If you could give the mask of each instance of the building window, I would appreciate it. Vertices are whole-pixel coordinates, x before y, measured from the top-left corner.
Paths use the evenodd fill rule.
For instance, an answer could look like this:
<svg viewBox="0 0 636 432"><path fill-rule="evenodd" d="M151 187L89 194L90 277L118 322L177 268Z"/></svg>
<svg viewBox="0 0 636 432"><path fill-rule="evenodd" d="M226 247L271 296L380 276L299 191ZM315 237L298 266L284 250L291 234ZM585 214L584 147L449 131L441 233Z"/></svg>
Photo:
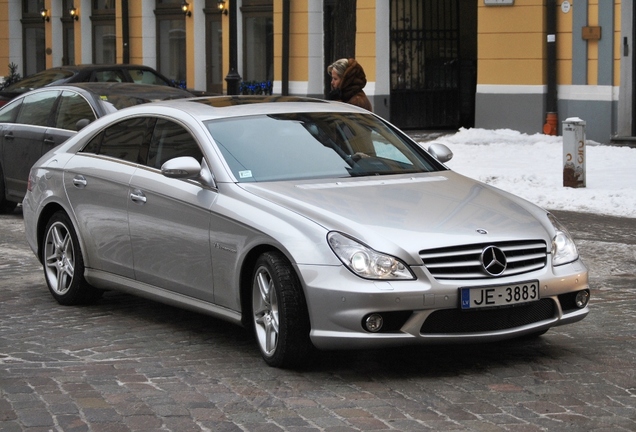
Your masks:
<svg viewBox="0 0 636 432"><path fill-rule="evenodd" d="M92 28L93 36L93 64L105 64L116 63L117 56L116 49L115 4L115 0L94 0L92 6L92 14L91 18L93 24Z"/></svg>
<svg viewBox="0 0 636 432"><path fill-rule="evenodd" d="M164 75L184 88L186 79L186 55L185 32L185 17L181 9L181 0L157 0L155 12L157 23L157 48L158 70Z"/></svg>
<svg viewBox="0 0 636 432"><path fill-rule="evenodd" d="M243 81L273 81L273 4L272 0L244 0L241 9L243 20Z"/></svg>
<svg viewBox="0 0 636 432"><path fill-rule="evenodd" d="M93 8L94 10L105 11L112 10L113 14L115 11L115 5L116 1L114 0L93 0Z"/></svg>
<svg viewBox="0 0 636 432"><path fill-rule="evenodd" d="M25 76L38 72L46 68L45 38L44 23L40 14L41 2L37 0L22 0L22 17L21 21L23 34L23 69L22 74Z"/></svg>

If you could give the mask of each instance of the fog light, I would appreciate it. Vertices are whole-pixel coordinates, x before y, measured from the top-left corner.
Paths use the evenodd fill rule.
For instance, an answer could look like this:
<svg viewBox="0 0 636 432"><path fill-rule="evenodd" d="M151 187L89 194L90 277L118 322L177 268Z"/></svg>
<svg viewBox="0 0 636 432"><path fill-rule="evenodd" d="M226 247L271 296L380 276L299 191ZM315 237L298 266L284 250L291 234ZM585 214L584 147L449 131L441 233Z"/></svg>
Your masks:
<svg viewBox="0 0 636 432"><path fill-rule="evenodd" d="M382 316L376 313L375 313L368 316L365 321L365 325L366 329L370 332L379 332L383 325L383 320Z"/></svg>
<svg viewBox="0 0 636 432"><path fill-rule="evenodd" d="M584 308L588 304L590 296L590 294L588 290L584 290L577 293L575 298L575 302L576 306L580 308Z"/></svg>

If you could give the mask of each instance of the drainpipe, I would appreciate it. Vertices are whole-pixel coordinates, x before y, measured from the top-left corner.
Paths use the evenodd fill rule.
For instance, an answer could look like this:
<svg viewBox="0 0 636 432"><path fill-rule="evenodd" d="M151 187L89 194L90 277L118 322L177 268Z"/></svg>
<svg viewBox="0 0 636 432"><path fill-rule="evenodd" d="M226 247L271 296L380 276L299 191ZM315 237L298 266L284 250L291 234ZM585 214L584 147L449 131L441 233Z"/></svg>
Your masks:
<svg viewBox="0 0 636 432"><path fill-rule="evenodd" d="M130 55L129 38L130 40L129 31L129 7L128 0L122 0L122 30L123 48L123 52L122 63L126 64L130 64Z"/></svg>
<svg viewBox="0 0 636 432"><path fill-rule="evenodd" d="M546 0L547 14L547 26L546 30L547 46L547 83L546 106L546 122L543 128L543 132L548 135L558 135L558 104L557 95L556 44L556 21L557 9L556 0Z"/></svg>
<svg viewBox="0 0 636 432"><path fill-rule="evenodd" d="M283 0L283 4L282 41L282 95L285 96L289 95L289 77L290 43L290 0Z"/></svg>

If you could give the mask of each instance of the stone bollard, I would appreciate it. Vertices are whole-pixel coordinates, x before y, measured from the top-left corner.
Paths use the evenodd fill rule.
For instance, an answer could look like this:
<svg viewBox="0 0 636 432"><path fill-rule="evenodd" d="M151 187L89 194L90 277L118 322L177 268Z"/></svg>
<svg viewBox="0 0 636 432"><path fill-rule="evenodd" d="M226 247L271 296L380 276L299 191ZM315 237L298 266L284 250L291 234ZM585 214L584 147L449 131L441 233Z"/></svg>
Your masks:
<svg viewBox="0 0 636 432"><path fill-rule="evenodd" d="M586 187L586 169L585 132L586 122L579 118L573 117L566 119L563 123L563 186L575 188Z"/></svg>

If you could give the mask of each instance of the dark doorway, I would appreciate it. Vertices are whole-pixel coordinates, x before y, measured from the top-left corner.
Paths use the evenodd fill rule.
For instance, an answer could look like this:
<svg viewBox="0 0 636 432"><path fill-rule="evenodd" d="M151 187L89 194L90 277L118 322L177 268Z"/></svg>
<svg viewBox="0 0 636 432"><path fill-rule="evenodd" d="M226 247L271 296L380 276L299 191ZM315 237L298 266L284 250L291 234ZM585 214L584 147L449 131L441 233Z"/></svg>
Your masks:
<svg viewBox="0 0 636 432"><path fill-rule="evenodd" d="M628 51L623 53L625 56L630 55L632 60L631 64L632 72L632 107L631 135L632 137L636 136L636 54L635 50L636 44L633 42L636 41L636 7L634 7L632 11L632 26L631 51L626 41L624 41L625 46L624 49Z"/></svg>
<svg viewBox="0 0 636 432"><path fill-rule="evenodd" d="M390 114L392 122L404 129L455 129L459 127L472 127L474 123L474 114L476 82L477 34L477 2L454 0L391 0L391 107Z"/></svg>
<svg viewBox="0 0 636 432"><path fill-rule="evenodd" d="M348 58L355 57L356 29L356 18L357 0L324 0L323 3L324 61L323 67L324 73L324 94L328 94L331 89L331 77L327 75L327 67L335 61L341 58Z"/></svg>
<svg viewBox="0 0 636 432"><path fill-rule="evenodd" d="M210 7L206 11L206 42L206 89L208 92L222 94L223 92L224 74L222 69L223 65L222 58L222 15L218 13L218 9L214 9Z"/></svg>

